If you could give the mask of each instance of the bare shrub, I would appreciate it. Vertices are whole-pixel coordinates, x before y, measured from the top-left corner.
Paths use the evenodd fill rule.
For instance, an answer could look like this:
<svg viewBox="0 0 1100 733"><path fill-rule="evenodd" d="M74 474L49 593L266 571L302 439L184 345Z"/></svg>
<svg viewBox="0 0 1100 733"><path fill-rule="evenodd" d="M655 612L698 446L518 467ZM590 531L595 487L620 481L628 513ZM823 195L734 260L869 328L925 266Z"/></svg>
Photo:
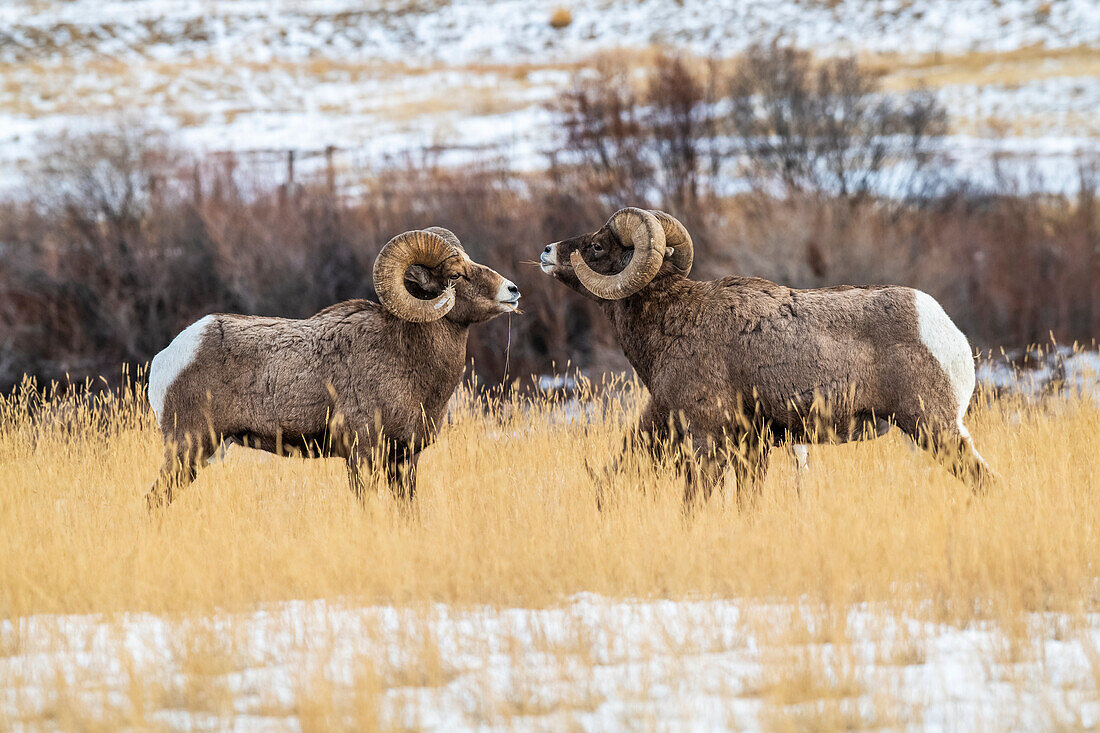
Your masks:
<svg viewBox="0 0 1100 733"><path fill-rule="evenodd" d="M161 344L174 314L199 311L221 300L219 282L213 265L211 243L194 211L177 206L177 154L168 147L153 147L140 130L127 129L81 138L60 138L47 153L48 164L37 186L36 206L23 211L14 230L8 234L7 270L0 296L0 318L14 328L13 348L44 377L59 378L67 372L90 373L105 361L116 370L119 362L144 360L150 349ZM2 376L10 384L20 376L10 372Z"/></svg>
<svg viewBox="0 0 1100 733"><path fill-rule="evenodd" d="M901 96L880 94L877 79L852 58L815 60L809 52L776 42L752 47L734 61L732 71L722 62L666 53L659 56L648 71L636 73L624 62L607 57L575 78L573 88L556 104L565 132L563 162L577 164L594 175L609 198L637 201L658 197L677 211L690 210L732 176L745 177L754 189L788 194L814 192L854 199L867 195L877 183L907 195L917 175L935 156L929 140L945 131L946 115L933 94L920 91ZM893 181L879 180L887 166L895 166Z"/></svg>
<svg viewBox="0 0 1100 733"><path fill-rule="evenodd" d="M593 191L612 201L644 201L654 175L654 162L646 147L645 133L649 130L641 111L646 99L637 88L639 82L628 66L609 55L598 57L594 69L575 75L572 87L562 95L556 106L564 136L563 152L560 158L552 154L552 161L559 170L559 175L569 177L569 185Z"/></svg>
<svg viewBox="0 0 1100 733"><path fill-rule="evenodd" d="M762 181L789 150L758 164L760 190L729 196L715 186L730 176L729 135L720 133L732 113L716 92L723 89L720 65L665 55L649 75L636 77L617 66L579 80L564 103L571 116L565 132L571 142L547 171L520 175L507 172L500 161L449 169L427 154L377 172L361 171L359 196L341 196L325 178L281 181L235 155L195 160L154 135L126 129L60 141L44 154L50 165L21 202L0 203L0 388L7 390L27 372L44 380L118 374L119 363L145 363L183 327L206 313L224 311L304 318L340 299L374 296L369 270L380 247L397 232L439 224L454 230L476 259L509 276L522 288L524 317L498 319L474 334L469 347L474 372L486 383L576 366L595 373L628 369L597 303L568 295L533 264L543 244L597 228L617 206L641 203L673 212L688 225L697 244L694 277L705 279L733 274L760 275L800 288L834 284L902 283L933 293L976 345L1008 347L1057 340L1091 342L1100 326L1100 225L1095 169L1082 166L1080 192L1074 197L1022 195L1003 183L997 192L962 186L903 199L879 197L864 175L853 170L844 189L820 182L850 175L842 165L826 178L775 191ZM935 104L900 109L895 129L935 130ZM865 139L855 134L823 150L861 150ZM865 160L882 162L892 154L871 151ZM839 154L847 166L865 153Z"/></svg>
<svg viewBox="0 0 1100 733"><path fill-rule="evenodd" d="M853 57L815 61L809 52L776 42L751 47L743 54L729 83L731 110L728 119L730 130L748 161L742 170L760 186L772 180L781 181L787 192L815 191L833 193L847 198L867 195L886 163L907 163L913 174L928 162L927 138L944 132L946 115L933 96L922 91L899 97L879 94L877 81Z"/></svg>

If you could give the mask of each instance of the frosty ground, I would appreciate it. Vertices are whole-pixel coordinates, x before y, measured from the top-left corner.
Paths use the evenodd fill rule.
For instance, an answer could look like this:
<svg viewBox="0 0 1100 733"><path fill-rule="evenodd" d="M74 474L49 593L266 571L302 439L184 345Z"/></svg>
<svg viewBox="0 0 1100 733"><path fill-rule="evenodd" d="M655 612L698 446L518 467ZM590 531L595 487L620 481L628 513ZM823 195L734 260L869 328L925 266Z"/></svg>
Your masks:
<svg viewBox="0 0 1100 733"><path fill-rule="evenodd" d="M181 617L128 614L113 618L90 616L37 616L0 623L6 654L0 661L0 715L11 720L58 707L58 697L103 721L142 721L175 729L297 729L318 697L346 725L369 713L382 726L450 730L469 727L543 729L574 724L591 731L642 726L751 730L776 727L783 722L842 720L873 726L917 726L927 730L1049 728L1057 724L1092 727L1100 720L1100 706L1093 693L1100 657L1100 614L1077 619L1058 614L1032 614L1026 619L1034 640L1021 643L995 621L957 625L927 620L928 607L905 612L886 605L860 604L839 615L813 606L725 600L621 601L585 594L550 609L463 607L436 604L409 608L365 607L320 601L279 603L248 614ZM201 670L190 660L199 650L207 657ZM219 650L222 659L209 661L211 648ZM354 698L373 692L369 704Z"/></svg>

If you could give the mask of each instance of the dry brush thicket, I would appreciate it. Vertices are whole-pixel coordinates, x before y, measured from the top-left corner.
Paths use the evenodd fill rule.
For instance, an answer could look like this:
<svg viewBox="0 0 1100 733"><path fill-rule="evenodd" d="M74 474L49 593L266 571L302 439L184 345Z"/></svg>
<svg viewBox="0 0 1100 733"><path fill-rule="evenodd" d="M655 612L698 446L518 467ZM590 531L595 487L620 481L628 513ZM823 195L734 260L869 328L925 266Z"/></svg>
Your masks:
<svg viewBox="0 0 1100 733"><path fill-rule="evenodd" d="M687 224L698 248L696 276L757 275L798 287L899 282L933 294L978 347L991 348L1050 341L1088 343L1097 333L1100 305L1100 224L1095 172L1082 163L1080 193L1073 197L1018 195L1008 182L992 191L937 177L944 111L929 94L881 97L872 74L851 60L819 63L803 52L773 44L754 49L735 63L662 55L638 73L605 59L582 72L554 106L565 138L544 172L514 174L491 161L461 170L439 166L432 154L380 171L354 170L354 196L334 186L334 171L279 181L242 158L224 155L201 160L177 151L166 137L133 127L91 137L61 139L43 153L44 168L21 202L0 203L0 384L7 392L26 372L47 380L103 374L117 384L118 364L142 365L196 317L215 311L306 317L341 299L372 296L368 267L384 242L400 231L443 224L457 233L475 258L512 277L524 293L526 316L492 323L471 342L470 355L482 380L549 372L571 363L591 374L627 368L594 306L563 295L531 265L543 244L597 228L610 212L631 204L667 210ZM888 199L875 186L898 170L909 172ZM729 181L741 181L748 192L723 191Z"/></svg>

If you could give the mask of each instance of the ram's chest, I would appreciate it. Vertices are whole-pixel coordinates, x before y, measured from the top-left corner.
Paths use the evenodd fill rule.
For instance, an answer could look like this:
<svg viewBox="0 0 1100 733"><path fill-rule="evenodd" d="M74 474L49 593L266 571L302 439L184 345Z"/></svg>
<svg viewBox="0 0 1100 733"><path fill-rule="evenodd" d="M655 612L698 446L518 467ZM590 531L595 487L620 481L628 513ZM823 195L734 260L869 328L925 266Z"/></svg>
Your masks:
<svg viewBox="0 0 1100 733"><path fill-rule="evenodd" d="M450 364L434 370L431 378L423 383L418 399L418 404L414 407L432 424L437 426L443 421L448 403L459 383L464 371L462 363L456 364Z"/></svg>

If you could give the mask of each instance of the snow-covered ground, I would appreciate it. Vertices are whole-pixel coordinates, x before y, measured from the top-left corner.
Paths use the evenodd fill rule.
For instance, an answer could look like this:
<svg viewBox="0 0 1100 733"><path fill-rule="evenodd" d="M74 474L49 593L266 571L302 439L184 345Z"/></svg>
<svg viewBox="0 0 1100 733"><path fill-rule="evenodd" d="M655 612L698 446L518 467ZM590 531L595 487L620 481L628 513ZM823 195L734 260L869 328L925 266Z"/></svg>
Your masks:
<svg viewBox="0 0 1100 733"><path fill-rule="evenodd" d="M1038 44L1050 49L1100 48L1100 4L1089 0L840 0L561 0L573 17L565 28L553 29L548 20L556 5L537 0L380 0L365 4L356 0L14 0L0 6L0 190L13 191L36 166L53 135L126 120L166 129L177 143L197 151L319 151L335 145L343 168L362 168L433 147L446 148L445 162L460 163L494 156L521 170L541 167L556 144L556 127L544 105L568 82L573 67L599 52L667 44L724 57L779 34L819 54L870 52L915 56L1024 49ZM944 85L943 100L963 135L946 137L940 145L967 174L971 168L988 169L988 149L1007 154L1008 176L1047 190L1073 190L1075 161L1100 157L1096 110L1100 104L1100 76L1092 64L1051 62L1038 78ZM1044 172L1038 177L1023 174L1032 167Z"/></svg>
<svg viewBox="0 0 1100 733"><path fill-rule="evenodd" d="M639 47L662 43L684 45L698 52L728 54L760 39L782 33L799 45L827 52L951 53L978 50L1005 50L1040 44L1056 48L1100 43L1100 7L1091 0L839 0L564 0L554 3L535 0L294 0L13 0L0 9L1 60L38 55L43 44L86 52L90 58L107 52L118 57L149 56L165 61L206 53L261 63L280 57L301 58L316 54L352 59L382 59L406 63L532 62L548 58L563 60L615 46ZM562 29L550 27L550 14L557 6L571 10L572 22Z"/></svg>
<svg viewBox="0 0 1100 733"><path fill-rule="evenodd" d="M384 606L356 607L319 601L278 603L250 613L187 618L133 614L111 619L93 616L35 616L0 623L5 656L0 657L0 717L12 721L73 713L101 721L142 719L176 729L298 729L299 717L320 706L345 717L367 708L384 725L439 730L478 728L611 730L628 728L746 730L776 727L777 721L829 720L829 713L873 727L910 727L928 730L1035 730L1067 725L1089 728L1100 723L1096 659L1100 641L1100 614L1077 619L1050 613L1029 615L1014 638L991 621L957 625L932 622L877 606L858 605L830 624L815 606L719 600L633 602L582 594L556 609L460 608L439 604L404 610Z"/></svg>
<svg viewBox="0 0 1100 733"><path fill-rule="evenodd" d="M1062 346L1041 352L1031 351L1027 353L1017 350L1000 357L982 360L977 367L977 379L981 386L996 393L1018 395L1030 398L1062 393L1085 396L1100 401L1100 352L1077 350Z"/></svg>

